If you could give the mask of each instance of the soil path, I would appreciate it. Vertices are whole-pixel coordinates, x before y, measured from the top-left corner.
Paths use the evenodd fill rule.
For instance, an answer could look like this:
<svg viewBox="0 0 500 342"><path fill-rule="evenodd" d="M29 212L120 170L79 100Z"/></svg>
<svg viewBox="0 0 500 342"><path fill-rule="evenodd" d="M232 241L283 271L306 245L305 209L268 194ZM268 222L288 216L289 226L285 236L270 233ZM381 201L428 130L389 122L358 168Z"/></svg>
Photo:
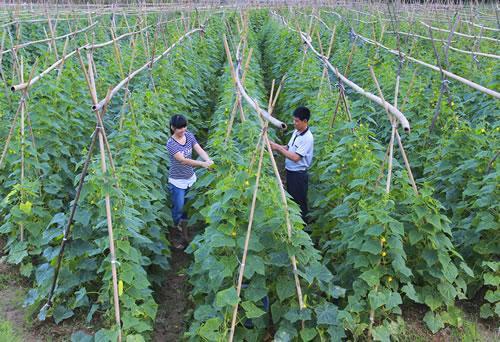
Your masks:
<svg viewBox="0 0 500 342"><path fill-rule="evenodd" d="M171 268L167 273L166 278L162 287L156 291L158 297L156 298L159 305L153 337L153 341L157 342L176 341L181 341L183 334L187 327L185 314L190 307L188 278L186 273L186 269L189 265L192 257L180 250L173 250L170 261Z"/></svg>
<svg viewBox="0 0 500 342"><path fill-rule="evenodd" d="M25 318L25 311L22 306L25 294L25 291L21 283L21 279L17 276L13 268L6 264L0 262L0 322L9 322L15 336L19 341L27 341L25 342L39 341L38 337L28 328ZM0 336L0 340L9 337Z"/></svg>

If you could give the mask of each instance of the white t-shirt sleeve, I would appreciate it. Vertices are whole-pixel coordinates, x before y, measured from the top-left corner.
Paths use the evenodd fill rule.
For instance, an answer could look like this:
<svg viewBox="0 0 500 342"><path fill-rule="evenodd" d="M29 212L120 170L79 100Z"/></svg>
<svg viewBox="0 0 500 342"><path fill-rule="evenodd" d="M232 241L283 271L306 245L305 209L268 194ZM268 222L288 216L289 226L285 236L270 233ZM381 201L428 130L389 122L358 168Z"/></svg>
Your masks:
<svg viewBox="0 0 500 342"><path fill-rule="evenodd" d="M302 157L303 157L307 154L310 149L312 145L312 141L308 139L300 139L300 141L296 141L295 143L297 147L296 151L295 149L295 153L296 153Z"/></svg>

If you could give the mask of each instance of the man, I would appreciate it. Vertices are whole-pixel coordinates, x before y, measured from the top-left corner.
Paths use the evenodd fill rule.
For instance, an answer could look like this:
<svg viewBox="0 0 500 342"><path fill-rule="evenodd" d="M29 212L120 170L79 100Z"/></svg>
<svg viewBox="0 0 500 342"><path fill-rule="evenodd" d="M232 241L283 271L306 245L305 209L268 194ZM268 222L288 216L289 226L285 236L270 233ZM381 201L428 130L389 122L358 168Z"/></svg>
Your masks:
<svg viewBox="0 0 500 342"><path fill-rule="evenodd" d="M300 207L303 220L307 223L308 206L307 203L308 179L308 170L312 163L314 139L308 125L310 117L310 112L308 108L304 107L298 107L293 114L294 125L295 129L289 142L287 145L281 145L271 142L271 148L286 157L285 163L287 190L294 200Z"/></svg>

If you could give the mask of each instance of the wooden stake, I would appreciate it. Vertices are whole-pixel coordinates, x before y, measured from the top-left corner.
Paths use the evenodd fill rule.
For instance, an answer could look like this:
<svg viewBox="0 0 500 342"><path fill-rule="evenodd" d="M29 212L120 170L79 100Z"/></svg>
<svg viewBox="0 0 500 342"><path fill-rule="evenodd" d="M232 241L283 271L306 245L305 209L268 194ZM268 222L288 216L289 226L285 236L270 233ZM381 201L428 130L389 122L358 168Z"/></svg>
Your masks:
<svg viewBox="0 0 500 342"><path fill-rule="evenodd" d="M118 341L121 342L122 338L121 329L120 306L119 302L118 285L118 280L116 266L116 257L114 245L113 229L112 222L111 205L109 192L106 191L105 196L105 205L109 242L113 289L113 294L115 314L115 320L118 330ZM100 125L99 120L97 124L98 130L97 134L98 134L101 162L101 169L104 175L107 171L107 168L105 155L106 155L104 144L104 136L103 131L104 127ZM97 105L97 96L93 72L92 61L92 57L88 53L89 63L88 74L90 82L89 87L91 90L91 94L94 104ZM100 117L99 112L96 117Z"/></svg>
<svg viewBox="0 0 500 342"><path fill-rule="evenodd" d="M252 228L255 211L257 197L263 160L263 156L265 144L262 142L260 150L260 154L256 176L256 182L253 194L249 217L249 220L245 239L242 259L240 267L236 291L239 300L240 298L241 291L245 268ZM236 324L238 305L239 301L234 307L232 318L230 331L229 342L233 341ZM262 130L267 130L267 122L266 125ZM260 145L260 138L259 143Z"/></svg>
<svg viewBox="0 0 500 342"><path fill-rule="evenodd" d="M290 240L292 236L292 227L289 215L288 206L287 202L286 195L279 171L274 157L267 134L267 132L264 132L263 138L268 150L273 168L280 192L284 211L287 229L288 239ZM295 255L292 255L291 258L293 274L294 274L295 284L298 298L299 306L301 310L305 308L303 300L302 292L300 282L298 276L297 262Z"/></svg>
<svg viewBox="0 0 500 342"><path fill-rule="evenodd" d="M25 101L21 101L21 119L20 126L21 126L20 130L21 136L21 177L20 181L21 189L21 202L24 202L24 187L23 187L25 175L24 169L25 163L24 159L25 139ZM20 75L21 82L24 82L24 74L23 59L21 56L21 62ZM20 225L20 240L24 242L24 225L22 222Z"/></svg>

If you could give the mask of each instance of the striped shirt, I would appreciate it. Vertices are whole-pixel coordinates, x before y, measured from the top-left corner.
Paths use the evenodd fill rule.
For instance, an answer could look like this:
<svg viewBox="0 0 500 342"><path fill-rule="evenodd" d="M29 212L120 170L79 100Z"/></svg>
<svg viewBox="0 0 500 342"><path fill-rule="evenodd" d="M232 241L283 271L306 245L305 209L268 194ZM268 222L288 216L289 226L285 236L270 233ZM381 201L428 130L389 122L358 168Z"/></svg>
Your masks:
<svg viewBox="0 0 500 342"><path fill-rule="evenodd" d="M194 173L193 167L189 165L185 165L175 159L174 155L179 152L182 152L185 158L192 159L192 151L194 146L198 143L194 135L190 132L186 131L185 135L186 137L186 141L183 145L178 142L172 137L169 138L166 146L169 154L170 164L169 175L169 179L181 179L185 180L189 179L193 177Z"/></svg>

